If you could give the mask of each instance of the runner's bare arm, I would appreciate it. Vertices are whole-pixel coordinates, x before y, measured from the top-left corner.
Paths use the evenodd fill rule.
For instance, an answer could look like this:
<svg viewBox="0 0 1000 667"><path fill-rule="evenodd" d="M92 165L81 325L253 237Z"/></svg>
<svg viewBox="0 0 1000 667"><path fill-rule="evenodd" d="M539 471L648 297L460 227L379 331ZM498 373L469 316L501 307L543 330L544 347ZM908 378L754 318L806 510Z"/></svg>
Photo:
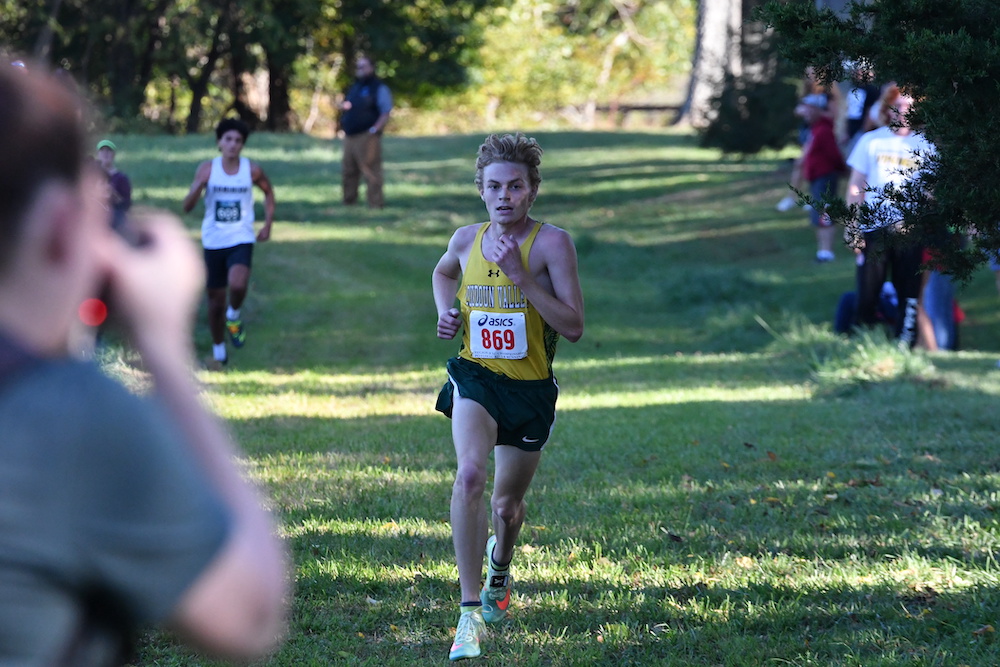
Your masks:
<svg viewBox="0 0 1000 667"><path fill-rule="evenodd" d="M264 224L257 234L257 241L267 241L270 237L271 229L274 216L276 203L273 188L262 167L257 164L253 164L251 173L253 182L264 194L264 209L265 217Z"/></svg>
<svg viewBox="0 0 1000 667"><path fill-rule="evenodd" d="M463 227L455 232L449 242L448 247L436 265L432 275L433 296L438 315L437 337L448 340L453 339L461 326L460 312L454 306L462 268L462 258L467 256L470 250L469 236L475 237L475 228Z"/></svg>
<svg viewBox="0 0 1000 667"><path fill-rule="evenodd" d="M189 191L185 197L182 205L185 213L190 212L195 206L200 198L202 193L208 182L211 171L211 161L205 161L200 164L196 170L195 176L193 182Z"/></svg>
<svg viewBox="0 0 1000 667"><path fill-rule="evenodd" d="M867 179L866 174L862 173L856 169L852 169L846 193L846 202L848 205L860 203L864 202L867 186Z"/></svg>
<svg viewBox="0 0 1000 667"><path fill-rule="evenodd" d="M564 230L547 224L539 233L532 247L532 257L538 251L541 262L534 270L524 267L520 260L520 251L517 242L505 238L503 243L507 246L498 258L498 264L512 282L519 287L544 320L570 342L576 342L582 337L584 326L584 310L582 292L579 281L576 250L570 235ZM551 284L551 289L537 278L533 272L539 268Z"/></svg>

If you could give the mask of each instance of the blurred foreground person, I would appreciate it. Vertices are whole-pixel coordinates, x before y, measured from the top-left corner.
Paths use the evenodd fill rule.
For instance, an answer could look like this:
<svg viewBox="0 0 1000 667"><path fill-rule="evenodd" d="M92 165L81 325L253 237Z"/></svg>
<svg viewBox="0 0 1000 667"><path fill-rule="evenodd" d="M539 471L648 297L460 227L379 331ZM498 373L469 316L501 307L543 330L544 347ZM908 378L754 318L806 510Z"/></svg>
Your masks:
<svg viewBox="0 0 1000 667"><path fill-rule="evenodd" d="M0 68L0 152L19 158L0 163L0 533L0 665L124 665L137 632L147 624L162 623L195 648L228 659L248 659L268 654L284 631L288 581L285 551L255 489L240 477L227 431L202 407L192 375L191 325L204 274L197 252L178 221L165 213L150 214L135 227L136 245L128 244L108 226L106 178L90 159L79 102L69 89L32 67L27 75L14 68ZM80 319L91 319L100 293L141 356L152 386L149 398L132 395L90 363L74 359L66 350Z"/></svg>

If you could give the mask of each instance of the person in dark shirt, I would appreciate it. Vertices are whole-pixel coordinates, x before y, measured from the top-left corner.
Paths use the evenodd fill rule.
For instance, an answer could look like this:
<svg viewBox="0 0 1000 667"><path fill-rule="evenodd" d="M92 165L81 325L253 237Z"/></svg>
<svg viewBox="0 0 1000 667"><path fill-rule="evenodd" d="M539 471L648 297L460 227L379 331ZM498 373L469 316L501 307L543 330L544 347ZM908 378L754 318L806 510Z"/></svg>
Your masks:
<svg viewBox="0 0 1000 667"><path fill-rule="evenodd" d="M117 149L116 145L110 140L104 139L97 144L97 155L96 159L101 168L107 173L110 190L109 197L112 215L112 227L117 230L121 229L124 224L126 215L132 203L132 186L129 177L118 169L115 161Z"/></svg>
<svg viewBox="0 0 1000 667"><path fill-rule="evenodd" d="M345 205L354 205L357 201L360 180L363 176L366 186L366 197L369 208L381 209L384 205L381 137L393 107L392 95L389 87L375 75L374 62L370 57L361 54L356 61L356 80L347 91L341 106L340 128L344 134L342 168L343 201Z"/></svg>

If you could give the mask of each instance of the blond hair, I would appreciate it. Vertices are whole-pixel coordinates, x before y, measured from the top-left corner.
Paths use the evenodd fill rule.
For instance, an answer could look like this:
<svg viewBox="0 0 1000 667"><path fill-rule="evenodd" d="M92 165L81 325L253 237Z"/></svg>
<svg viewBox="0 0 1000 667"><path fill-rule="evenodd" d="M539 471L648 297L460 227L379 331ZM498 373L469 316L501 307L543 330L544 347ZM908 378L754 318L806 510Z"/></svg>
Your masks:
<svg viewBox="0 0 1000 667"><path fill-rule="evenodd" d="M492 134L488 136L480 147L477 154L475 182L478 189L483 191L483 171L486 166L498 162L507 162L526 165L528 172L529 187L536 191L542 179L538 168L541 161L542 150L535 138L529 138L519 132L515 134Z"/></svg>

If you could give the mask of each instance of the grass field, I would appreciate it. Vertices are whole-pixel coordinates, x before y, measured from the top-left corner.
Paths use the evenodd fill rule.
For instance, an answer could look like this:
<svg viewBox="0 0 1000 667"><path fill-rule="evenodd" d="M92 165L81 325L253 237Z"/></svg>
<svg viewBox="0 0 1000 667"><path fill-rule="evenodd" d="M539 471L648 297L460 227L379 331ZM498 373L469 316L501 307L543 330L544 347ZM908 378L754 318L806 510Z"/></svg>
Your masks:
<svg viewBox="0 0 1000 667"><path fill-rule="evenodd" d="M699 148L683 133L537 133L545 152L535 217L569 229L577 240L588 327L579 344L562 343L555 363L562 391L558 424L528 498L529 514L513 566L516 583L513 617L488 635L482 665L997 665L1000 655L993 628L1000 622L998 512L1000 508L1000 451L996 450L1000 300L985 267L961 292L963 352L902 354L876 334L838 340L830 325L838 296L853 287L853 264L843 250L831 265L813 264L814 241L804 213L777 213L773 205L785 192L788 154L733 161ZM457 618L458 591L447 517L454 459L448 423L432 406L456 343L437 340L429 273L455 227L486 217L472 183L474 153L482 137L386 138L387 207L380 211L339 206L339 144L297 136L253 135L244 153L263 164L277 189L278 213L272 241L258 248L246 316L249 340L224 373L202 373L208 403L232 425L246 453L246 471L266 486L296 561L296 591L289 639L267 665L443 665ZM117 137L120 166L132 177L137 201L177 210L198 162L215 154L212 138ZM208 665L157 633L144 639L137 665ZM195 339L203 356L209 349L203 318Z"/></svg>

